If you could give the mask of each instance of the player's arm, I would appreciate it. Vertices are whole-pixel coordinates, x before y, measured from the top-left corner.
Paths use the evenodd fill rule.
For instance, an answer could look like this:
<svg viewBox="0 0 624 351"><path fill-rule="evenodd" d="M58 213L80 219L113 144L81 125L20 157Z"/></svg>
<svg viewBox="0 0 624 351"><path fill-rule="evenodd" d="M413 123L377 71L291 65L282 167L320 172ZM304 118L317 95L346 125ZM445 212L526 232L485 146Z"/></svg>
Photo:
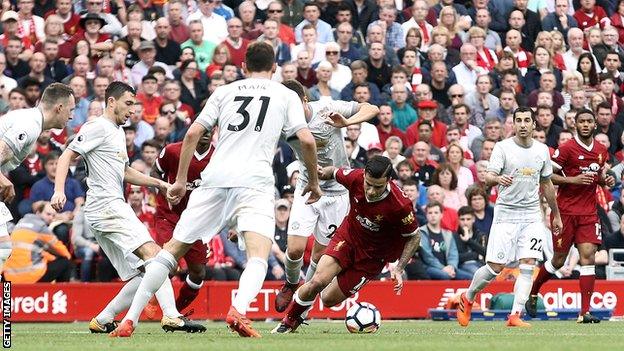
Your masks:
<svg viewBox="0 0 624 351"><path fill-rule="evenodd" d="M562 223L561 218L556 199L556 192L553 183L549 177L547 178L543 178L540 182L541 191L546 199L549 206L552 212L553 219L552 226L552 230L555 235L559 235L562 228Z"/></svg>
<svg viewBox="0 0 624 351"><path fill-rule="evenodd" d="M320 180L332 180L336 178L336 173L339 169L333 166L325 166L327 167L319 168L318 171L318 176Z"/></svg>
<svg viewBox="0 0 624 351"><path fill-rule="evenodd" d="M188 174L188 169L194 152L201 137L207 129L202 123L194 122L188 130L183 140L179 160L177 176L176 180L167 193L168 201L176 205L186 193L186 185Z"/></svg>
<svg viewBox="0 0 624 351"><path fill-rule="evenodd" d="M316 155L317 155L316 143L312 134L308 128L301 128L295 133L300 142L305 165L308 170L314 170L318 168L317 159ZM310 195L306 203L310 204L316 202L322 195L319 185L318 173L312 171L308 172L309 176L308 183L303 190L304 195L310 192ZM182 158L179 164L182 165ZM185 141L186 143L186 136Z"/></svg>
<svg viewBox="0 0 624 351"><path fill-rule="evenodd" d="M500 175L494 172L490 171L488 171L485 176L486 184L489 187L497 185L507 186L511 185L513 178L512 176L508 175Z"/></svg>
<svg viewBox="0 0 624 351"><path fill-rule="evenodd" d="M54 193L51 199L51 205L56 211L60 213L64 206L66 201L65 190L65 185L70 165L79 155L78 153L74 151L69 148L66 148L58 159L55 179L54 188Z"/></svg>
<svg viewBox="0 0 624 351"><path fill-rule="evenodd" d="M14 187L11 181L0 171L0 200L2 201L11 202L15 196ZM6 163L14 157L14 152L5 141L0 139L0 165L4 165Z"/></svg>
<svg viewBox="0 0 624 351"><path fill-rule="evenodd" d="M361 103L356 106L357 112L347 119L341 114L336 112L332 112L328 117L330 119L326 123L338 128L340 128L369 121L376 116L379 112L379 108L376 106L369 103Z"/></svg>
<svg viewBox="0 0 624 351"><path fill-rule="evenodd" d="M169 188L169 184L157 178L152 177L144 174L126 164L124 175L124 181L134 185L142 186L155 187L159 188L160 191L166 192Z"/></svg>
<svg viewBox="0 0 624 351"><path fill-rule="evenodd" d="M410 238L405 244L403 251L395 267L391 271L391 279L395 281L394 290L398 296L399 294L400 296L403 285L403 280L402 275L406 266L414 255L418 249L420 245L421 237L418 227L413 233L408 234Z"/></svg>

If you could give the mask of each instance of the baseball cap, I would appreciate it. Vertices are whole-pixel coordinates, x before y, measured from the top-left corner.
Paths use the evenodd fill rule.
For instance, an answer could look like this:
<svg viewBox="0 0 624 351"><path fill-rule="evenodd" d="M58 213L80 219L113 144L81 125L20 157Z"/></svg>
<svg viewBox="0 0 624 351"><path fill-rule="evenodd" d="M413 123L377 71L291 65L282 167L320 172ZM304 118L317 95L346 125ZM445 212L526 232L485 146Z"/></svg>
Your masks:
<svg viewBox="0 0 624 351"><path fill-rule="evenodd" d="M147 41L143 40L145 41L141 41L139 48L139 51L144 50L155 49L155 46L153 42L151 41Z"/></svg>
<svg viewBox="0 0 624 351"><path fill-rule="evenodd" d="M368 151L375 150L383 151L383 149L382 145L378 142L373 142L368 145Z"/></svg>
<svg viewBox="0 0 624 351"><path fill-rule="evenodd" d="M423 100L418 103L418 108L421 109L437 109L438 107L438 105L436 101L430 100Z"/></svg>
<svg viewBox="0 0 624 351"><path fill-rule="evenodd" d="M12 20L19 21L19 17L17 13L18 12L13 11L9 10L11 11L7 11L2 15L1 20L1 22L4 22L11 19Z"/></svg>
<svg viewBox="0 0 624 351"><path fill-rule="evenodd" d="M285 207L288 209L290 209L291 206L290 201L289 201L286 199L277 199L275 203L275 209L277 209L281 207Z"/></svg>

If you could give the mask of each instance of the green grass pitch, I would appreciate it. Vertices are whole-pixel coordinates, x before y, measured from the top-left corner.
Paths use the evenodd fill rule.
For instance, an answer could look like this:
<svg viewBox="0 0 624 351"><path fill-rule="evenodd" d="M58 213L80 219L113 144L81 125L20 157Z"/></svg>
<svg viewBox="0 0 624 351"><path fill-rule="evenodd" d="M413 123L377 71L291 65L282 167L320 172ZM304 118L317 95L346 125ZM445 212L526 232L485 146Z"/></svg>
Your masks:
<svg viewBox="0 0 624 351"><path fill-rule="evenodd" d="M207 350L225 351L236 350L257 350L328 351L351 350L357 351L376 350L400 350L404 351L421 350L435 351L440 350L506 350L536 351L541 350L586 350L591 351L624 350L624 324L620 322L604 322L594 325L579 325L572 321L544 322L534 322L531 329L514 329L505 327L504 322L474 322L467 328L461 328L454 322L410 321L384 321L378 333L367 335L349 334L342 322L312 321L309 326L302 326L297 334L273 335L269 334L275 323L255 322L254 326L262 333L263 339L243 339L229 332L224 323L214 322L207 323L208 330L205 334L164 333L156 323L142 323L131 339L114 339L102 334L89 334L87 323L65 323L13 324L12 350L68 350L92 351L101 350L155 350L162 351Z"/></svg>

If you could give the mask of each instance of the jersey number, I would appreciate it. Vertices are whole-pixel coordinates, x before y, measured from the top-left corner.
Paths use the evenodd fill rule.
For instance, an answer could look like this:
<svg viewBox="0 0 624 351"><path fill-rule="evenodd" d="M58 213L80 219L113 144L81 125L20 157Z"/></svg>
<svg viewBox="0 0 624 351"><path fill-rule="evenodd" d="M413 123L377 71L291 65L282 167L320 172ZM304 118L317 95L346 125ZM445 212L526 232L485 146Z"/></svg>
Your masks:
<svg viewBox="0 0 624 351"><path fill-rule="evenodd" d="M242 101L242 103L236 112L243 116L243 121L237 125L229 124L227 128L230 131L241 131L246 128L250 121L250 117L249 113L246 109L253 99L253 97L247 96L236 96L233 101ZM260 99L262 103L261 107L254 130L257 132L260 132L268 109L268 105L271 97L262 96L258 99Z"/></svg>
<svg viewBox="0 0 624 351"><path fill-rule="evenodd" d="M532 246L531 244L530 250L541 251L542 251L542 239L531 238L531 241L530 239Z"/></svg>
<svg viewBox="0 0 624 351"><path fill-rule="evenodd" d="M331 239L335 233L337 229L337 226L334 224L332 224L328 226L329 234L328 232L327 238L329 238Z"/></svg>

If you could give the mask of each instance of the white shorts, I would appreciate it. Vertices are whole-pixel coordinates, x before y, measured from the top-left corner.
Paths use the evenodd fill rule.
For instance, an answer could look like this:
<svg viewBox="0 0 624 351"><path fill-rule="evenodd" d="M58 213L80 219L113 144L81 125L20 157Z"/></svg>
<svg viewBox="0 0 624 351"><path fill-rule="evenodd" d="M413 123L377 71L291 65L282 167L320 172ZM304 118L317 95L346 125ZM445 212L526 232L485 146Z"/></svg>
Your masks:
<svg viewBox="0 0 624 351"><path fill-rule="evenodd" d="M7 225L6 223L12 220L13 219L12 215L9 210L3 202L0 202L0 237L7 236L9 235Z"/></svg>
<svg viewBox="0 0 624 351"><path fill-rule="evenodd" d="M139 269L145 262L133 253L134 251L145 243L154 241L145 225L138 219L130 206L125 202L121 200L116 200L106 205L102 210L91 212L85 211L85 217L98 243L109 259L123 281L127 281L140 273Z"/></svg>
<svg viewBox="0 0 624 351"><path fill-rule="evenodd" d="M200 239L206 244L225 227L229 227L240 233L247 232L256 232L274 241L275 223L274 194L248 188L213 188L199 187L191 193L187 207L183 212L173 232L173 238L181 242L190 244Z"/></svg>
<svg viewBox="0 0 624 351"><path fill-rule="evenodd" d="M344 219L350 209L349 194L345 193L337 196L322 196L319 201L312 204L306 204L309 194L302 196L302 189L297 188L294 195L293 205L291 209L288 230L288 235L307 237L314 233L316 241L322 245L327 246L331 238Z"/></svg>
<svg viewBox="0 0 624 351"><path fill-rule="evenodd" d="M541 260L543 256L543 245L547 245L544 238L545 232L545 225L541 222L530 222L528 223L493 223L489 235L487 246L486 262L491 262L501 264L507 264L514 261L525 258L533 258Z"/></svg>

